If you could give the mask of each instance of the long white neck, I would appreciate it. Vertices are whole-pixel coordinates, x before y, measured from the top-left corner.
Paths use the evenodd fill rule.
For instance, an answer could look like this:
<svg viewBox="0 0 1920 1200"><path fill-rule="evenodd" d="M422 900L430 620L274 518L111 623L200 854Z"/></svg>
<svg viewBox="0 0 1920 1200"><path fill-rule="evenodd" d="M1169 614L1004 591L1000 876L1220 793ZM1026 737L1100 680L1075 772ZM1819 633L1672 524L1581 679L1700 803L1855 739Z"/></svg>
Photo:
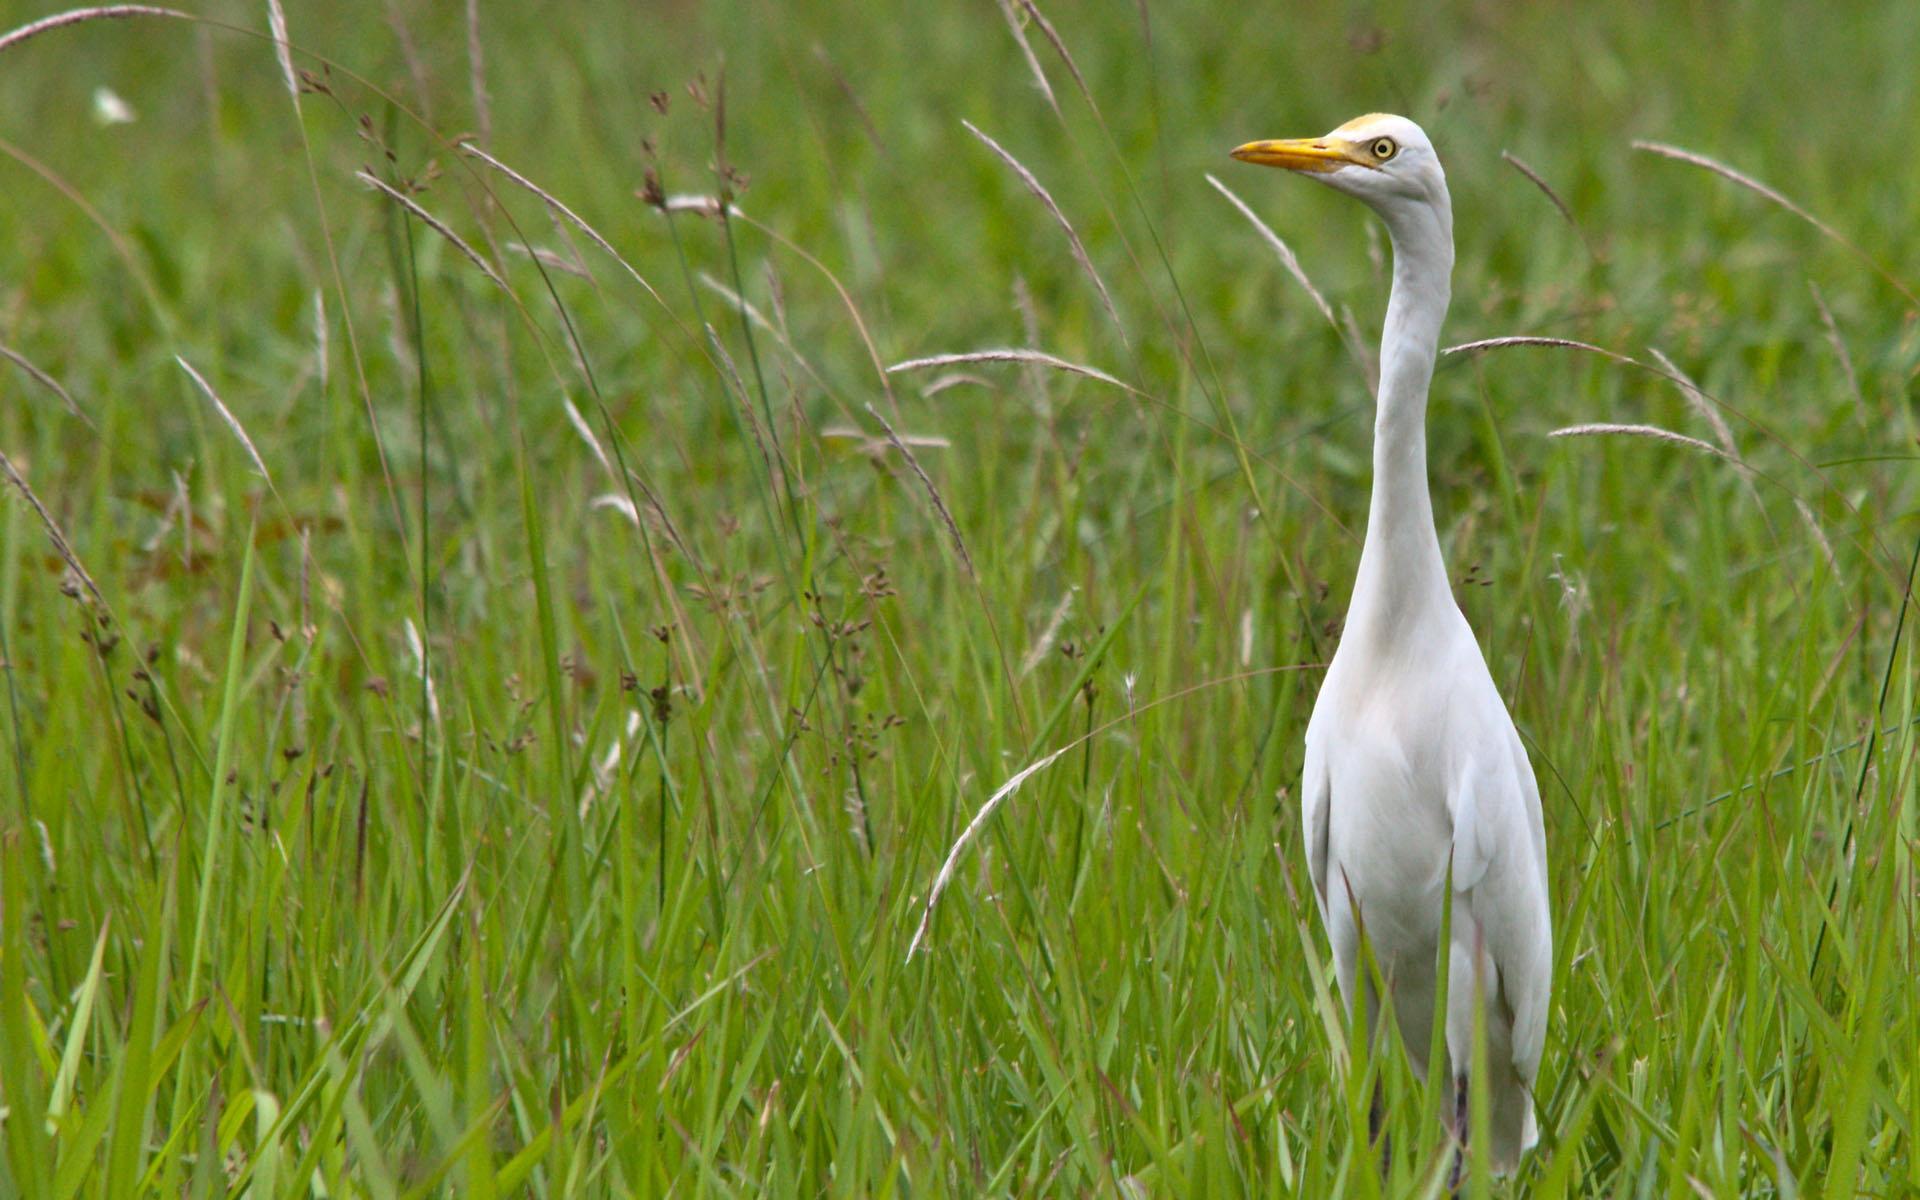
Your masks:
<svg viewBox="0 0 1920 1200"><path fill-rule="evenodd" d="M1381 343L1381 370L1374 436L1372 496L1365 540L1347 622L1348 635L1390 642L1437 606L1453 604L1435 526L1428 484L1425 423L1428 392L1441 328L1449 303L1453 248L1450 204L1443 189L1437 203L1382 213L1389 230L1393 254L1393 283Z"/></svg>

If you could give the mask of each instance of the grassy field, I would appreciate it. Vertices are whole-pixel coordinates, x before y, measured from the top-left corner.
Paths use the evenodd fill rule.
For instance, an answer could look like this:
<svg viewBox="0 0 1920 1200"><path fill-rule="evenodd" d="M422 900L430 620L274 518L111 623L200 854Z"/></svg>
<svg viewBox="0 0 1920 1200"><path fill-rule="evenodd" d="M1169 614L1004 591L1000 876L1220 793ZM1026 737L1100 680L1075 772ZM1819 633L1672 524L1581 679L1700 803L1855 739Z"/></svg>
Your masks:
<svg viewBox="0 0 1920 1200"><path fill-rule="evenodd" d="M196 17L82 21L0 49L0 623L7 692L0 704L0 1196L1435 1195L1449 1160L1430 1093L1390 1054L1350 1055L1302 865L1295 794L1306 715L1338 631L1367 509L1368 353L1385 307L1384 242L1360 205L1225 157L1244 139L1314 133L1374 108L1422 121L1450 167L1460 248L1449 341L1532 334L1603 347L1513 346L1443 360L1430 414L1436 512L1453 579L1541 775L1558 937L1537 1151L1496 1196L1910 1196L1919 1191L1917 614L1907 607L1920 531L1920 5L1864 4L1213 6L729 1L545 5L286 0L294 96L258 4L206 0ZM912 958L935 872L988 796L1036 765L967 846ZM1285 240L1332 309L1331 324L1210 173ZM1027 347L1098 375L1026 360L884 370L916 357ZM1380 1079L1396 1154L1383 1183L1364 1114ZM1633 145L1640 138L1712 157L1778 193ZM1592 422L1650 426L1692 438L1545 435ZM8 3L7 30L53 10Z"/></svg>

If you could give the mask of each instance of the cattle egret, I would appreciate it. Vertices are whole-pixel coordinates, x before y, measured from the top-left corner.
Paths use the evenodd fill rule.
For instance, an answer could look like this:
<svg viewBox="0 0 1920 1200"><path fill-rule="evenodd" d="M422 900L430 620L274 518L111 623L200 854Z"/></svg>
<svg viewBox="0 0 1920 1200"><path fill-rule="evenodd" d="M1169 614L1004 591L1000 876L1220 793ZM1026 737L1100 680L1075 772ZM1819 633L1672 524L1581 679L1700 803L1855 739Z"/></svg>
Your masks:
<svg viewBox="0 0 1920 1200"><path fill-rule="evenodd" d="M1545 1039L1552 957L1544 831L1536 781L1525 750L1472 632L1451 593L1433 518L1427 478L1425 414L1440 329L1448 307L1453 253L1451 204L1441 164L1425 132L1403 117L1370 113L1319 138L1249 142L1231 152L1239 160L1298 172L1367 203L1386 224L1393 251L1393 282L1382 335L1370 512L1347 620L1308 724L1301 796L1309 871L1345 1000L1351 1005L1361 982L1363 935L1384 978L1414 1070L1425 1075L1445 903L1451 903L1444 1065L1455 1088L1456 1133L1464 1141L1484 1137L1495 1170L1511 1169L1538 1138L1532 1091ZM1485 1021L1489 1123L1485 1130L1465 1127L1477 995ZM1369 1013L1380 1008L1368 982Z"/></svg>

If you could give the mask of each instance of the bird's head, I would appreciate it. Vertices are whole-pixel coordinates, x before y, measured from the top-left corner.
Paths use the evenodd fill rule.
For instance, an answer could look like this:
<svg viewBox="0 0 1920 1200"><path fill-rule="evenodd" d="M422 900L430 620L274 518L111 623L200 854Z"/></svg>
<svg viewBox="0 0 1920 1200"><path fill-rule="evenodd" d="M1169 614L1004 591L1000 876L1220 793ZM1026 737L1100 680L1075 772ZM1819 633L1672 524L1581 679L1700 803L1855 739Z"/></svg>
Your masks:
<svg viewBox="0 0 1920 1200"><path fill-rule="evenodd" d="M1254 141L1235 148L1231 156L1245 162L1282 168L1300 173L1365 201L1392 224L1395 217L1413 208L1446 205L1445 175L1430 140L1418 125L1401 116L1375 113L1355 118L1321 137Z"/></svg>

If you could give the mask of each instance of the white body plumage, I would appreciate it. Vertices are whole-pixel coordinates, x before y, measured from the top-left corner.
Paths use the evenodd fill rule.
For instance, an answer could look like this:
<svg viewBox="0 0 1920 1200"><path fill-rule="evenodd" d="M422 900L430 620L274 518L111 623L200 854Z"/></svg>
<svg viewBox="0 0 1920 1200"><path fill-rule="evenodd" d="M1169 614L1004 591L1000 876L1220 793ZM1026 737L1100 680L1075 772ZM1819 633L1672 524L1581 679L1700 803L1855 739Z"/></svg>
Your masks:
<svg viewBox="0 0 1920 1200"><path fill-rule="evenodd" d="M1371 504L1364 546L1342 637L1316 702L1306 736L1302 811L1308 865L1344 997L1351 1003L1362 974L1362 933L1388 986L1404 1043L1417 1070L1425 1072L1444 916L1451 905L1445 1068L1462 1087L1471 1059L1475 997L1484 998L1490 1113L1485 1136L1495 1168L1510 1168L1538 1138L1532 1091L1543 1047L1553 967L1544 832L1536 781L1522 742L1448 583L1433 519L1426 472L1425 409L1440 329L1449 301L1453 251L1451 207L1443 170L1423 130L1403 118L1372 113L1317 139L1250 143L1234 157L1302 172L1367 202L1386 223L1392 243L1395 273L1382 342Z"/></svg>

